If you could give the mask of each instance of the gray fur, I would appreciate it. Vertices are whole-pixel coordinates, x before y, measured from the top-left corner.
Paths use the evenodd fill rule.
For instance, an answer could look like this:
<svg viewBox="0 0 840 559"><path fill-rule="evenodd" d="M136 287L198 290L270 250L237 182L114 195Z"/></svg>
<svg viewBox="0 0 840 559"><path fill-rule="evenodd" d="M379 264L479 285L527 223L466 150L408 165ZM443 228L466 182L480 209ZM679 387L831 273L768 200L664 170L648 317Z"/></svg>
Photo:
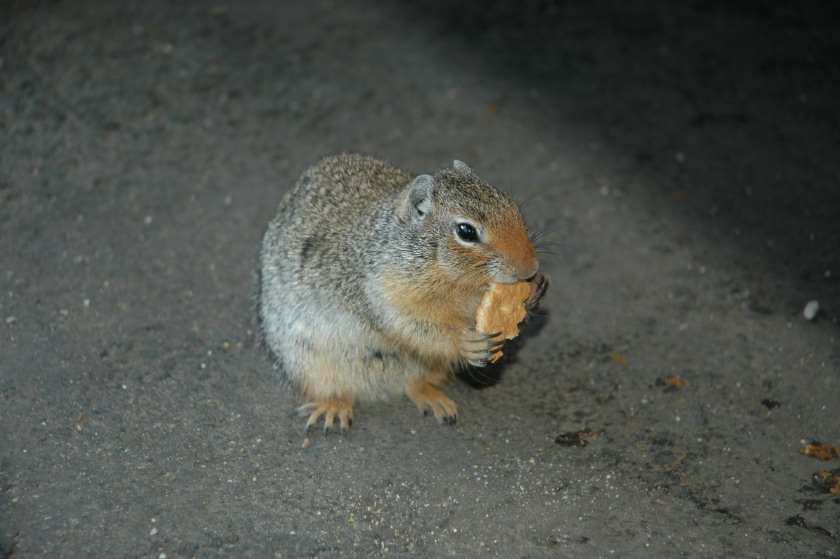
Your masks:
<svg viewBox="0 0 840 559"><path fill-rule="evenodd" d="M468 165L462 161L456 159L453 163L453 168L457 171L468 173L472 173L472 169Z"/></svg>
<svg viewBox="0 0 840 559"><path fill-rule="evenodd" d="M407 217L412 213L411 217L422 217L431 212L433 208L433 201L432 196L434 189L434 178L430 175L418 175L409 185L408 202L404 211L404 216Z"/></svg>

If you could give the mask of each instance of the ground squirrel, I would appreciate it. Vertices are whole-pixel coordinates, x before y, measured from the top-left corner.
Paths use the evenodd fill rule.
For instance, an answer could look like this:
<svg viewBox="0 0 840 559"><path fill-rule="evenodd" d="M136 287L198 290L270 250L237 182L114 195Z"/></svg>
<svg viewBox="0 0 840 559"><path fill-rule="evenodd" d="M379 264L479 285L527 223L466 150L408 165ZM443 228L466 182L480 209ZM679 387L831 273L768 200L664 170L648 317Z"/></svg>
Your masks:
<svg viewBox="0 0 840 559"><path fill-rule="evenodd" d="M361 155L329 156L305 171L296 186L283 197L262 241L259 268L258 320L264 344L279 372L310 401L298 410L307 417L307 430L323 416L326 432L338 421L342 433L352 424L354 401L378 399L405 392L424 413L431 411L440 423L453 423L457 417L457 407L440 389L456 366L466 363L482 367L498 347L492 336L475 331L475 313L489 284L532 280L532 291L525 304L529 310L537 306L549 282L538 272L538 259L517 203L479 178L465 163L456 160L453 167L414 177L384 162Z"/></svg>

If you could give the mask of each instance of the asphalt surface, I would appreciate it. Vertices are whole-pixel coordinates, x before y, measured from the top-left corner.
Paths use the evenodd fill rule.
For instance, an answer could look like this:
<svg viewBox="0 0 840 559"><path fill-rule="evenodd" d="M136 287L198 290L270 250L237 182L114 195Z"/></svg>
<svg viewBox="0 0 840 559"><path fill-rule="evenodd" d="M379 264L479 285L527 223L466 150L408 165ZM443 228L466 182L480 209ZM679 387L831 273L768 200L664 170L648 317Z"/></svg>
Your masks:
<svg viewBox="0 0 840 559"><path fill-rule="evenodd" d="M4 2L0 9L0 558L51 557L840 557L840 456L840 331L840 11L836 3L616 2L337 2L117 2L111 1ZM541 266L554 284L505 365L452 385L461 417L452 428L422 417L407 399L360 406L350 436L304 435L294 395L288 394L255 344L251 298L258 241L282 192L317 158L335 152L366 152L418 173L434 171L458 158L521 201L532 230L545 232ZM801 451L814 441L830 444L824 461ZM802 311L812 299L820 306L812 321Z"/></svg>

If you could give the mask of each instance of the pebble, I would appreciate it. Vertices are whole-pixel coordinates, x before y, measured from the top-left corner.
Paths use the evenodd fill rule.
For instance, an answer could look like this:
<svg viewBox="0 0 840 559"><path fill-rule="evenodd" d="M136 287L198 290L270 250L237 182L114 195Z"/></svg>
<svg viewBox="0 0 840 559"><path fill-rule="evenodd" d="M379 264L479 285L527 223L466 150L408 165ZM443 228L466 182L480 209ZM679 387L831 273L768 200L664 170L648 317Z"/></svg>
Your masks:
<svg viewBox="0 0 840 559"><path fill-rule="evenodd" d="M803 315L805 319L810 321L814 319L819 311L819 303L815 300L810 300L805 306L803 311Z"/></svg>

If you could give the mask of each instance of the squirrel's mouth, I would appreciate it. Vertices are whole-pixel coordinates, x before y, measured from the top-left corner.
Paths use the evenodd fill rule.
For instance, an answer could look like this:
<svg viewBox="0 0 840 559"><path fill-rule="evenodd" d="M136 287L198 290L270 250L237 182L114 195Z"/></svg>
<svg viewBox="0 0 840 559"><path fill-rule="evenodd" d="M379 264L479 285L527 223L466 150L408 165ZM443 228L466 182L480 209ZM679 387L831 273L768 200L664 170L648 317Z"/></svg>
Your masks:
<svg viewBox="0 0 840 559"><path fill-rule="evenodd" d="M534 278L537 274L538 264L534 265L522 270L496 259L488 261L487 270L492 282L503 284L512 284L521 281L528 281Z"/></svg>
<svg viewBox="0 0 840 559"><path fill-rule="evenodd" d="M504 284L511 284L515 283L520 280L514 275L493 275L491 280L495 283Z"/></svg>
<svg viewBox="0 0 840 559"><path fill-rule="evenodd" d="M488 263L487 270L491 280L493 283L506 284L511 284L515 283L521 279L514 269L494 260Z"/></svg>

